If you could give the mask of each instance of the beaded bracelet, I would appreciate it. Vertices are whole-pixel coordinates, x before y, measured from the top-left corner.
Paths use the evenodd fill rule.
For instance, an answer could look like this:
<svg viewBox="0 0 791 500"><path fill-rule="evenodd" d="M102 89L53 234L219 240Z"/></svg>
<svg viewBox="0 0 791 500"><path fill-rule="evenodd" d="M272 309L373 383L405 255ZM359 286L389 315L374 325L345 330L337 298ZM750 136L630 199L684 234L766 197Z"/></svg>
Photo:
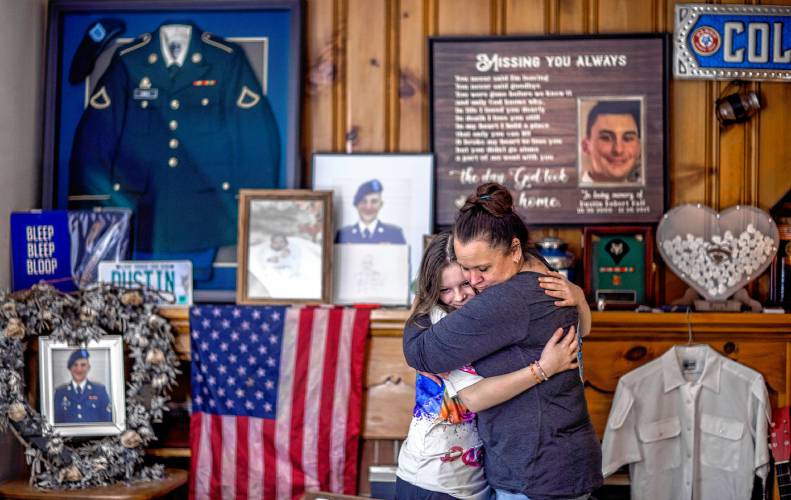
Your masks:
<svg viewBox="0 0 791 500"><path fill-rule="evenodd" d="M539 372L544 381L550 380L546 373L543 369L540 364L540 361L536 361L535 363L537 366Z"/></svg>
<svg viewBox="0 0 791 500"><path fill-rule="evenodd" d="M539 384L544 381L542 379L536 372L535 367L534 365L537 363L533 363L529 365L529 368L533 376L536 381L536 384Z"/></svg>

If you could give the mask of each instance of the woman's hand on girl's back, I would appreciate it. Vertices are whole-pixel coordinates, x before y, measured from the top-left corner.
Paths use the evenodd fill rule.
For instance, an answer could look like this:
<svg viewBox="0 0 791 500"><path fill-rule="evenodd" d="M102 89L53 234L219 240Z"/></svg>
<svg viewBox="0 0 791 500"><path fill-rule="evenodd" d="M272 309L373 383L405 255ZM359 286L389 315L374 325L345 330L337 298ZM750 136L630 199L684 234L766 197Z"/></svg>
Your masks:
<svg viewBox="0 0 791 500"><path fill-rule="evenodd" d="M578 368L578 340L575 327L571 326L568 331L564 336L563 328L558 328L543 349L539 362L541 367L548 377L552 376L563 371Z"/></svg>
<svg viewBox="0 0 791 500"><path fill-rule="evenodd" d="M570 281L562 274L550 271L545 274L547 275L539 277L539 285L544 289L546 294L557 299L555 305L560 307L571 306L576 306L586 301L584 291L578 286Z"/></svg>

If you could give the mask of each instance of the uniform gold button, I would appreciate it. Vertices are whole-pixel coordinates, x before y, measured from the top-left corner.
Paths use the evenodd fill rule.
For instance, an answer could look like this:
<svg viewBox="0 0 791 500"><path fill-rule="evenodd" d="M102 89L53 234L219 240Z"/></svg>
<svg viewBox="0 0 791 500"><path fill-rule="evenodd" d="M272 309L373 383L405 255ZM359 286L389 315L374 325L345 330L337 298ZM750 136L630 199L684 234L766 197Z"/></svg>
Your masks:
<svg viewBox="0 0 791 500"><path fill-rule="evenodd" d="M174 138L172 138L171 140L170 138L169 145L170 149L175 149L179 146L179 142L178 139Z"/></svg>
<svg viewBox="0 0 791 500"><path fill-rule="evenodd" d="M113 190L116 191L120 191L121 186L120 185L119 183L115 183L113 186Z"/></svg>
<svg viewBox="0 0 791 500"><path fill-rule="evenodd" d="M191 57L192 62L196 64L200 62L202 59L202 55L199 53L194 53Z"/></svg>
<svg viewBox="0 0 791 500"><path fill-rule="evenodd" d="M169 127L171 131L175 131L178 127L178 122L175 120L171 120L169 123Z"/></svg>
<svg viewBox="0 0 791 500"><path fill-rule="evenodd" d="M141 102L141 108L145 109L146 108L148 107L149 103L149 102L144 100L144 101Z"/></svg>
<svg viewBox="0 0 791 500"><path fill-rule="evenodd" d="M174 99L170 101L170 105L171 109L175 110L179 108L180 106L180 102L176 99Z"/></svg>
<svg viewBox="0 0 791 500"><path fill-rule="evenodd" d="M172 157L168 160L168 164L171 168L175 168L178 164L178 159L174 157Z"/></svg>
<svg viewBox="0 0 791 500"><path fill-rule="evenodd" d="M157 54L153 53L150 53L148 57L148 62L151 64L153 64L157 62L158 58Z"/></svg>
<svg viewBox="0 0 791 500"><path fill-rule="evenodd" d="M204 106L207 106L209 104L209 100L208 98L204 98L201 100L201 104Z"/></svg>
<svg viewBox="0 0 791 500"><path fill-rule="evenodd" d="M227 182L223 182L222 185L222 189L226 191L230 189L230 184Z"/></svg>

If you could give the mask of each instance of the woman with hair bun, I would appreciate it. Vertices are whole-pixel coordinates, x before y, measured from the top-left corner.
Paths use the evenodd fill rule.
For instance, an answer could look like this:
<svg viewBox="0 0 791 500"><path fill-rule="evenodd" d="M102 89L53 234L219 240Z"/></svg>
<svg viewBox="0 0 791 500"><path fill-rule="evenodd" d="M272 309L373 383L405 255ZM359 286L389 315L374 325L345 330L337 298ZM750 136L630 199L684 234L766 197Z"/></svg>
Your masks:
<svg viewBox="0 0 791 500"><path fill-rule="evenodd" d="M560 297L561 279L531 245L525 224L514 211L512 197L506 188L496 183L480 185L461 209L453 229L453 248L455 257L469 283L480 292L460 309L432 325L426 318L410 318L404 329L404 354L409 365L423 372L439 373L472 364L479 375L486 377L498 376L529 366L539 359L543 349L557 328L567 329L578 322L578 310L554 299ZM601 449L590 420L580 375L572 369L546 379L537 373L538 385L499 405L478 412L478 430L485 449L484 465L487 479L500 500L585 499L602 484L601 467ZM581 332L589 331L590 316L582 316Z"/></svg>

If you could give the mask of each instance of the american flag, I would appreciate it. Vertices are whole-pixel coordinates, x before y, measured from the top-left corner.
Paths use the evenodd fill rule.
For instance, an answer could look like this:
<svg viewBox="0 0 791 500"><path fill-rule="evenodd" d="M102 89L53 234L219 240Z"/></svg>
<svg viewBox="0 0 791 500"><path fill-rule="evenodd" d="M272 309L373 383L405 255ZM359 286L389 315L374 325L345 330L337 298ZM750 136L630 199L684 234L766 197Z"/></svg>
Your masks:
<svg viewBox="0 0 791 500"><path fill-rule="evenodd" d="M191 308L191 386L192 392L190 497L196 499L291 499L301 497L303 492L319 490L355 494L358 440L360 429L364 347L369 325L369 311L364 309L271 306L266 307L213 306L205 305Z"/></svg>

